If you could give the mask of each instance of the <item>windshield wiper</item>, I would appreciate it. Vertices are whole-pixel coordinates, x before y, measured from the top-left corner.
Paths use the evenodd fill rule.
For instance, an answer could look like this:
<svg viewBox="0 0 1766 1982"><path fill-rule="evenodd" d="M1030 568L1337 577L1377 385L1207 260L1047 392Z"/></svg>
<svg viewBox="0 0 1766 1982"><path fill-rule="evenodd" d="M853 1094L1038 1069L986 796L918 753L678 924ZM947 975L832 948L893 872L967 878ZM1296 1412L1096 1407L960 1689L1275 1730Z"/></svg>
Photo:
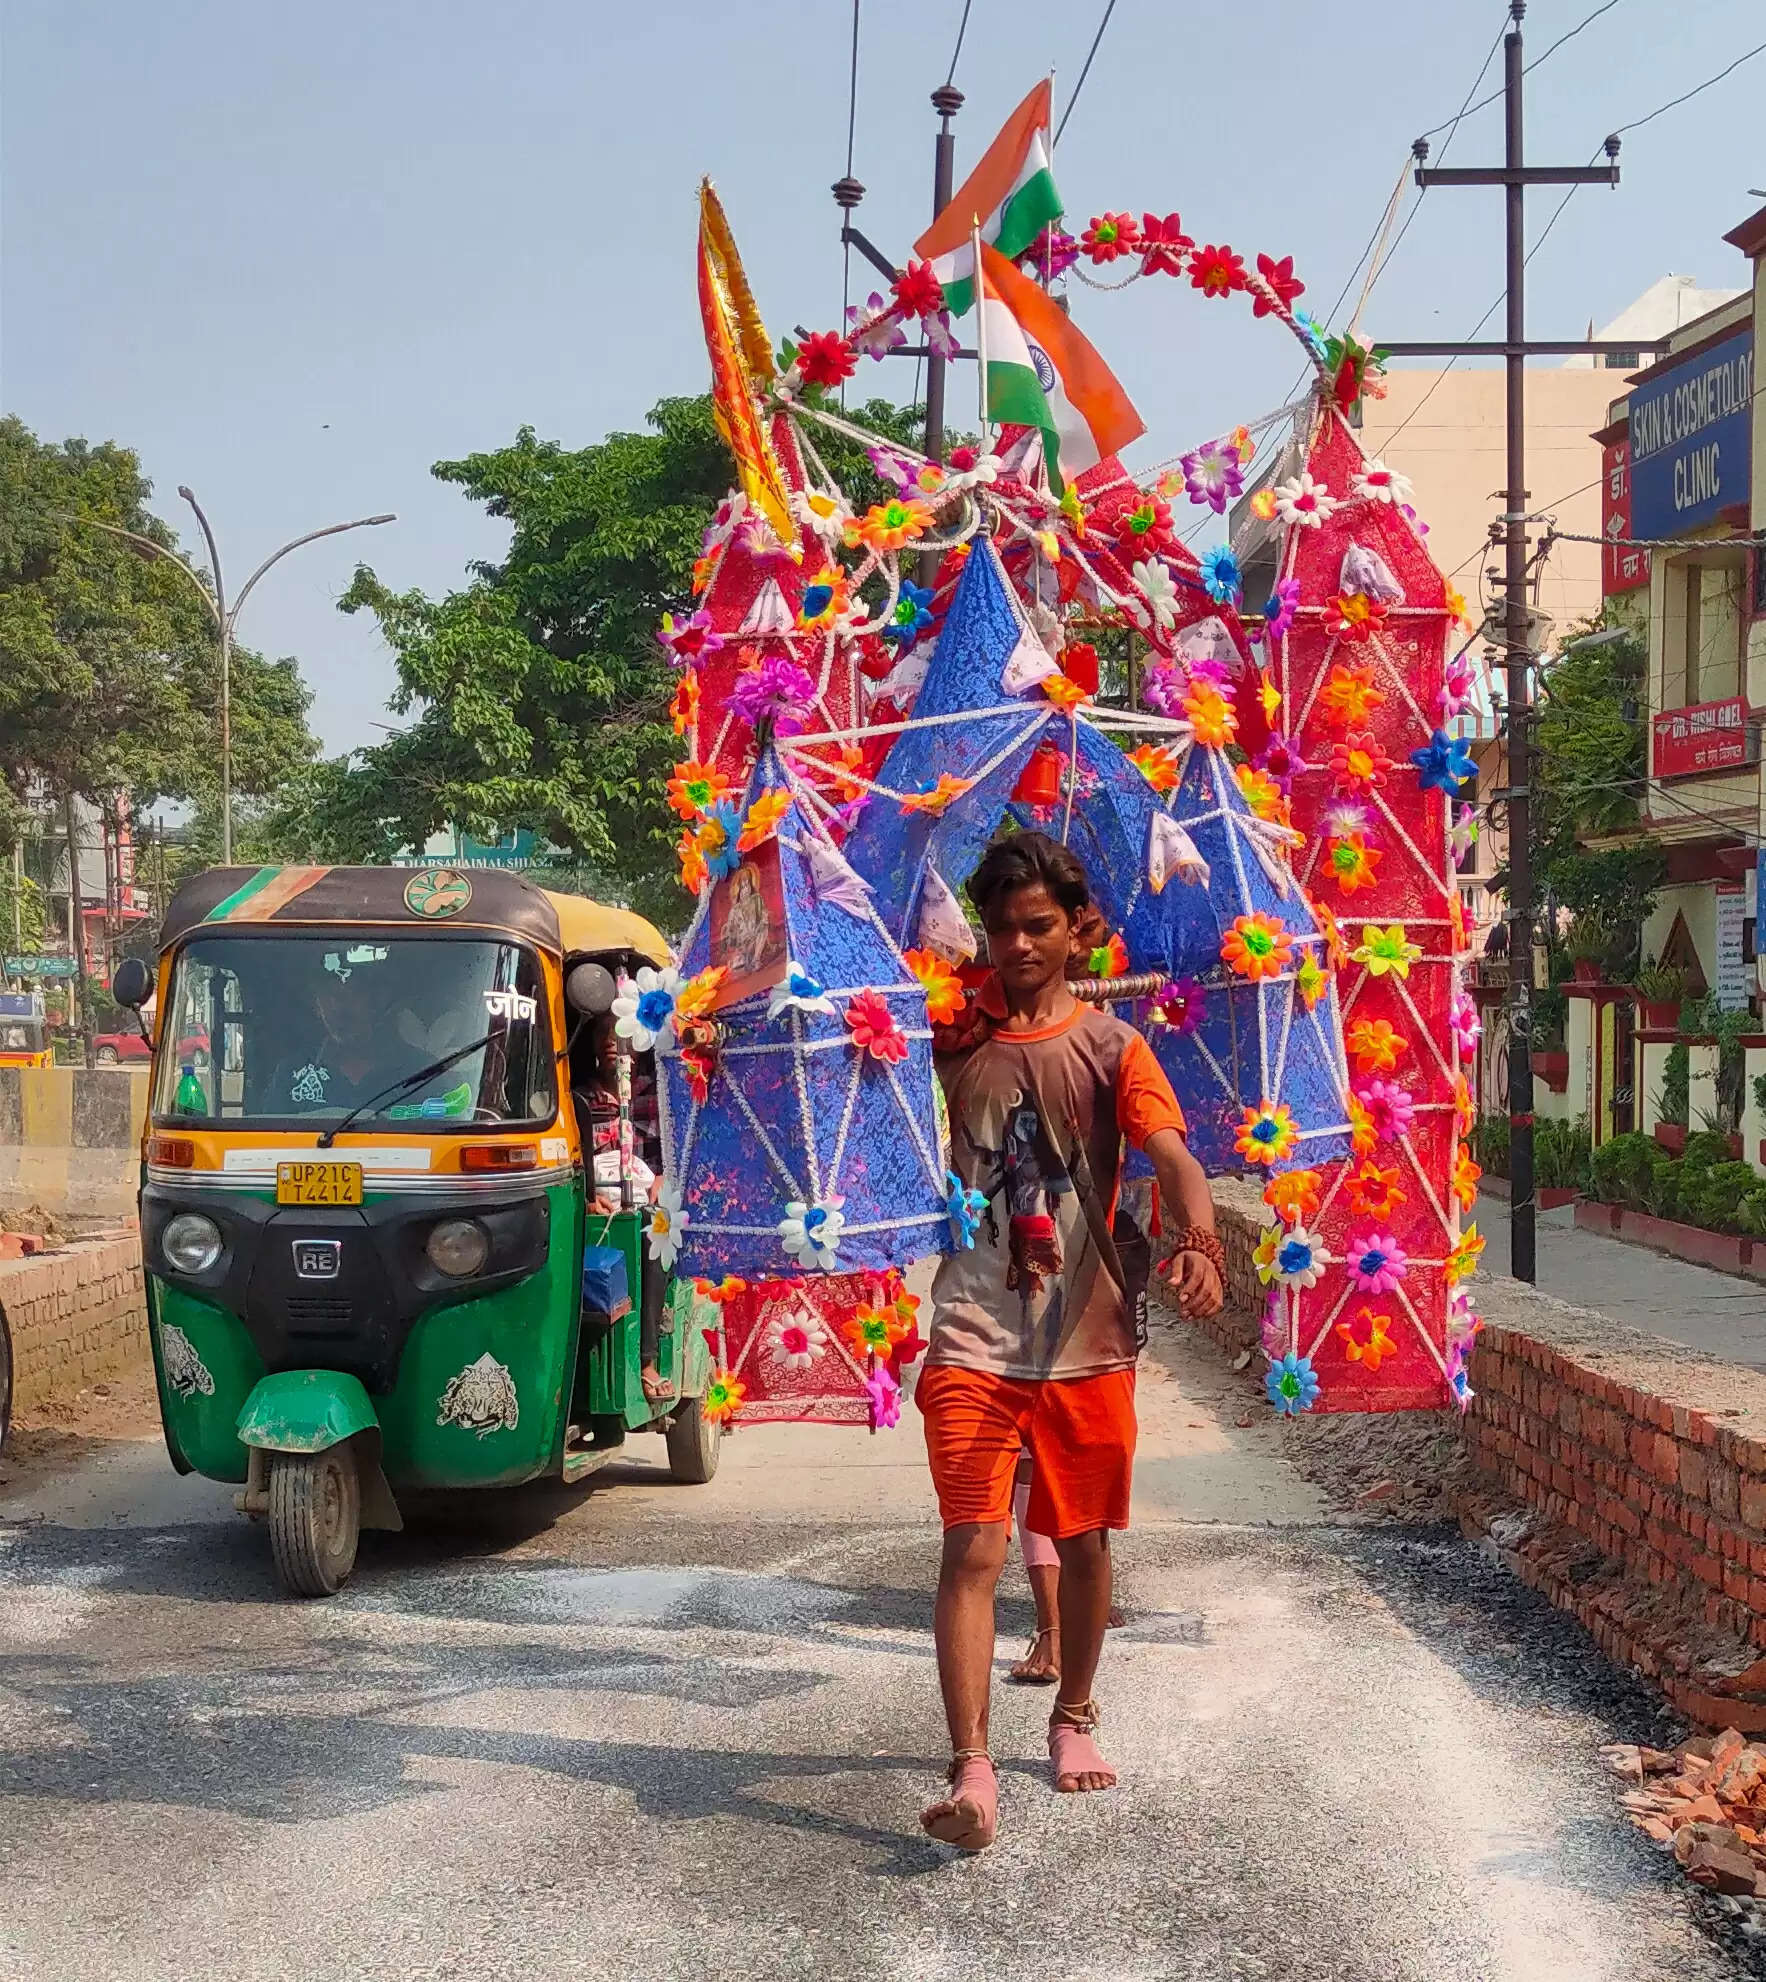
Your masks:
<svg viewBox="0 0 1766 1982"><path fill-rule="evenodd" d="M463 1058L489 1044L497 1035L494 1031L453 1051L372 1095L343 1117L338 1124L319 1135L316 1147L331 1148L337 1136L383 1101L390 1100L418 1086Z"/></svg>

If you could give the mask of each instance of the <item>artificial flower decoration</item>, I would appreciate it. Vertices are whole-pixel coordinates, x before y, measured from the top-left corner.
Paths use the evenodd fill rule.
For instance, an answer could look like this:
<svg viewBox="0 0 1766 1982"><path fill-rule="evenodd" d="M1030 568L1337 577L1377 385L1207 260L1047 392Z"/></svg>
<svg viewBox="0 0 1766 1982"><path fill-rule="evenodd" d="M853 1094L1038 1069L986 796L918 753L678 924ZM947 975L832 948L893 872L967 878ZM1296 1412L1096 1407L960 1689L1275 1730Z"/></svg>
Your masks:
<svg viewBox="0 0 1766 1982"><path fill-rule="evenodd" d="M1253 761L1254 767L1270 775L1284 795L1291 792L1294 781L1312 768L1293 739L1273 731L1263 749Z"/></svg>
<svg viewBox="0 0 1766 1982"><path fill-rule="evenodd" d="M972 781L959 778L949 772L941 773L935 784L924 790L903 794L899 801L900 809L906 813L919 813L941 818L952 802L970 789Z"/></svg>
<svg viewBox="0 0 1766 1982"><path fill-rule="evenodd" d="M1254 1107L1245 1107L1235 1137L1235 1150L1252 1164L1269 1165L1282 1161L1292 1149L1299 1135L1299 1130L1287 1105L1264 1100Z"/></svg>
<svg viewBox="0 0 1766 1982"><path fill-rule="evenodd" d="M1283 638L1293 624L1300 603L1301 589L1299 581L1292 579L1280 579L1263 607L1264 623L1263 634L1266 644L1271 645Z"/></svg>
<svg viewBox="0 0 1766 1982"><path fill-rule="evenodd" d="M676 849L679 866L678 876L681 887L690 894L698 895L709 878L709 872L695 832L681 834Z"/></svg>
<svg viewBox="0 0 1766 1982"><path fill-rule="evenodd" d="M1355 1091L1375 1135L1381 1141L1394 1141L1408 1134L1414 1122L1415 1104L1408 1092L1397 1083L1374 1077L1362 1083Z"/></svg>
<svg viewBox="0 0 1766 1982"><path fill-rule="evenodd" d="M1445 587L1444 606L1456 624L1467 624L1466 602L1463 594L1456 588L1450 584Z"/></svg>
<svg viewBox="0 0 1766 1982"><path fill-rule="evenodd" d="M904 578L901 582L895 603L882 630L882 638L904 648L912 644L923 629L931 624L933 615L931 610L933 595L931 587L922 587Z"/></svg>
<svg viewBox="0 0 1766 1982"><path fill-rule="evenodd" d="M1311 949L1304 949L1295 970L1295 988L1308 1012L1315 1009L1329 982L1328 974Z"/></svg>
<svg viewBox="0 0 1766 1982"><path fill-rule="evenodd" d="M716 1071L718 1052L716 1029L706 1020L677 1026L679 1062L686 1076L691 1097L698 1104L704 1104L708 1097L712 1078Z"/></svg>
<svg viewBox="0 0 1766 1982"><path fill-rule="evenodd" d="M1217 515L1224 514L1229 503L1240 495L1243 489L1243 462L1239 450L1231 440L1216 439L1204 443L1180 459L1184 486L1191 502L1208 506Z"/></svg>
<svg viewBox="0 0 1766 1982"><path fill-rule="evenodd" d="M1293 275L1293 256L1285 256L1277 260L1260 253L1256 257L1255 268L1262 282L1251 284L1253 299L1253 315L1260 318L1275 311L1278 304L1284 308L1291 307L1293 299L1305 291L1305 285Z"/></svg>
<svg viewBox="0 0 1766 1982"><path fill-rule="evenodd" d="M646 965L639 968L635 980L623 979L612 1007L615 1034L629 1041L635 1051L666 1050L673 1036L677 996L682 983L678 971L670 965L658 970Z"/></svg>
<svg viewBox="0 0 1766 1982"><path fill-rule="evenodd" d="M1142 773L1155 791L1162 794L1171 791L1180 779L1180 764L1167 748L1146 743L1127 753L1128 758Z"/></svg>
<svg viewBox="0 0 1766 1982"><path fill-rule="evenodd" d="M1472 1308L1470 1295L1463 1286L1456 1286L1447 1293L1447 1326L1449 1342L1454 1346L1464 1349L1469 1347L1483 1327L1483 1321Z"/></svg>
<svg viewBox="0 0 1766 1982"><path fill-rule="evenodd" d="M671 701L670 712L674 732L678 737L683 734L696 717L700 696L700 685L696 674L689 670L684 673L678 681Z"/></svg>
<svg viewBox="0 0 1766 1982"><path fill-rule="evenodd" d="M1237 557L1228 546L1214 546L1205 552L1201 561L1202 582L1208 594L1216 603L1237 605L1242 596L1243 576Z"/></svg>
<svg viewBox="0 0 1766 1982"><path fill-rule="evenodd" d="M672 1269L686 1228L691 1223L691 1214L682 1206L680 1185L671 1178L662 1183L656 1197L645 1210L645 1240L649 1256L665 1269Z"/></svg>
<svg viewBox="0 0 1766 1982"><path fill-rule="evenodd" d="M1181 711L1182 697L1187 691L1187 685L1178 669L1168 661L1155 660L1146 667L1141 679L1142 699L1150 709L1163 716L1174 717Z"/></svg>
<svg viewBox="0 0 1766 1982"><path fill-rule="evenodd" d="M954 1173L947 1172L946 1205L954 1248L958 1250L973 1249L976 1234L987 1208L987 1195L977 1189L966 1188Z"/></svg>
<svg viewBox="0 0 1766 1982"><path fill-rule="evenodd" d="M1444 1277L1449 1286L1457 1286L1474 1274L1486 1242L1480 1235L1475 1223L1468 1226L1454 1245L1443 1265Z"/></svg>
<svg viewBox="0 0 1766 1982"><path fill-rule="evenodd" d="M738 844L739 851L746 852L762 844L774 834L779 823L790 808L791 800L789 792L780 788L767 788L757 795L744 817Z"/></svg>
<svg viewBox="0 0 1766 1982"><path fill-rule="evenodd" d="M1320 814L1320 829L1327 838L1344 838L1359 834L1365 838L1371 835L1375 816L1369 806L1355 798L1338 798L1326 805Z"/></svg>
<svg viewBox="0 0 1766 1982"><path fill-rule="evenodd" d="M723 638L713 627L709 613L701 609L679 620L671 613L664 613L658 639L669 651L676 665L696 668L708 655L723 647Z"/></svg>
<svg viewBox="0 0 1766 1982"><path fill-rule="evenodd" d="M765 1339L766 1347L774 1360L793 1373L801 1373L811 1368L818 1358L826 1338L820 1320L807 1310L780 1315L769 1325Z"/></svg>
<svg viewBox="0 0 1766 1982"><path fill-rule="evenodd" d="M1325 622L1328 630L1349 645L1365 644L1383 627L1387 612L1386 604L1362 592L1349 592L1332 596L1327 605Z"/></svg>
<svg viewBox="0 0 1766 1982"><path fill-rule="evenodd" d="M1333 839L1328 843L1327 856L1330 871L1338 886L1348 895L1377 884L1376 868L1382 856L1378 850L1369 847L1360 835L1353 835L1345 839Z"/></svg>
<svg viewBox="0 0 1766 1982"><path fill-rule="evenodd" d="M879 555L897 550L923 535L933 520L929 505L917 498L898 496L872 506L863 516L847 526L845 536L849 549L861 545Z"/></svg>
<svg viewBox="0 0 1766 1982"><path fill-rule="evenodd" d="M906 343L906 334L899 320L899 314L879 292L873 291L863 306L853 305L847 308L845 318L848 328L848 340L855 350L864 352L877 362Z"/></svg>
<svg viewBox="0 0 1766 1982"><path fill-rule="evenodd" d="M1400 1170L1398 1166L1383 1168L1370 1159L1362 1162L1358 1170L1350 1176L1348 1185L1350 1208L1353 1215L1388 1221L1408 1199L1408 1194L1399 1187Z"/></svg>
<svg viewBox="0 0 1766 1982"><path fill-rule="evenodd" d="M825 632L835 628L850 608L849 583L844 568L828 563L805 586L797 614L797 627L804 632Z"/></svg>
<svg viewBox="0 0 1766 1982"><path fill-rule="evenodd" d="M1358 1157L1369 1158L1377 1147L1378 1139L1367 1109L1357 1094L1351 1092L1346 1101L1346 1111L1351 1133L1352 1151Z"/></svg>
<svg viewBox="0 0 1766 1982"><path fill-rule="evenodd" d="M1419 784L1423 790L1437 789L1451 797L1456 797L1462 784L1475 775L1476 768L1470 746L1464 739L1448 736L1444 730L1436 729L1428 745L1410 753L1410 761L1417 769Z"/></svg>
<svg viewBox="0 0 1766 1982"><path fill-rule="evenodd" d="M804 338L796 356L796 368L805 385L824 388L836 388L856 372L857 356L852 345L836 332L812 332Z"/></svg>
<svg viewBox="0 0 1766 1982"><path fill-rule="evenodd" d="M1176 624L1179 596L1176 582L1163 562L1155 557L1137 561L1132 565L1130 575L1144 595L1157 623L1162 627L1171 628Z"/></svg>
<svg viewBox="0 0 1766 1982"><path fill-rule="evenodd" d="M1319 695L1321 714L1335 727L1349 729L1365 724L1374 710L1384 705L1386 696L1376 687L1371 663L1335 662Z"/></svg>
<svg viewBox="0 0 1766 1982"><path fill-rule="evenodd" d="M675 1017L677 1029L707 1015L712 1008L727 971L725 966L710 966L684 982L676 994Z"/></svg>
<svg viewBox="0 0 1766 1982"><path fill-rule="evenodd" d="M1198 681L1191 688L1181 704L1184 716L1190 721L1196 743L1208 748L1223 748L1232 741L1237 731L1237 716L1231 705L1219 689L1205 681Z"/></svg>
<svg viewBox="0 0 1766 1982"><path fill-rule="evenodd" d="M1475 686L1475 679L1471 662L1465 656L1455 656L1449 660L1441 685L1436 693L1435 704L1443 721L1451 720L1462 713L1471 701Z"/></svg>
<svg viewBox="0 0 1766 1982"><path fill-rule="evenodd" d="M944 289L930 262L909 260L906 269L893 280L892 289L897 303L905 313L920 317L928 316L945 309Z"/></svg>
<svg viewBox="0 0 1766 1982"><path fill-rule="evenodd" d="M1096 648L1091 643L1082 641L1069 641L1062 650L1061 663L1062 672L1080 685L1089 696L1098 692L1100 663Z"/></svg>
<svg viewBox="0 0 1766 1982"><path fill-rule="evenodd" d="M904 959L913 975L926 992L929 1016L934 1023L948 1024L961 1013L964 1003L964 990L957 973L944 956L929 948L916 948L904 952Z"/></svg>
<svg viewBox="0 0 1766 1982"><path fill-rule="evenodd" d="M1288 801L1282 784L1267 771L1245 764L1235 766L1235 775L1250 811L1255 817L1286 824L1288 817Z"/></svg>
<svg viewBox="0 0 1766 1982"><path fill-rule="evenodd" d="M1056 221L1045 226L1018 258L1018 266L1047 286L1067 273L1079 258L1081 246L1075 237L1061 228Z"/></svg>
<svg viewBox="0 0 1766 1982"><path fill-rule="evenodd" d="M1476 1394L1470 1386L1464 1346L1456 1344L1450 1350L1447 1363L1447 1380L1455 1401L1462 1412L1467 1411Z"/></svg>
<svg viewBox="0 0 1766 1982"><path fill-rule="evenodd" d="M667 784L666 795L670 806L681 819L691 821L706 813L715 803L729 796L731 787L729 778L714 766L689 759L676 766Z"/></svg>
<svg viewBox="0 0 1766 1982"><path fill-rule="evenodd" d="M844 1017L853 1046L861 1052L887 1064L895 1064L907 1058L908 1044L884 999L874 990L854 992L848 1002Z"/></svg>
<svg viewBox="0 0 1766 1982"><path fill-rule="evenodd" d="M1126 975L1129 956L1120 933L1112 933L1107 943L1094 947L1088 957L1088 975L1095 978L1110 979Z"/></svg>
<svg viewBox="0 0 1766 1982"><path fill-rule="evenodd" d="M731 713L756 730L768 722L776 735L783 737L800 733L817 694L813 678L802 666L782 655L771 655L755 666L739 671L728 693L727 705Z"/></svg>
<svg viewBox="0 0 1766 1982"><path fill-rule="evenodd" d="M1208 297L1223 297L1247 288L1247 281L1243 259L1228 246L1208 244L1195 250L1190 259L1191 285Z"/></svg>
<svg viewBox="0 0 1766 1982"><path fill-rule="evenodd" d="M1467 1144L1461 1142L1457 1146L1452 1186L1456 1198L1462 1210L1471 1210L1476 1203L1482 1171L1480 1166L1474 1159Z"/></svg>
<svg viewBox="0 0 1766 1982"><path fill-rule="evenodd" d="M1410 941L1402 924L1394 923L1383 929L1370 923L1363 926L1361 944L1351 953L1353 961L1361 964L1371 977L1380 978L1389 973L1408 980L1411 964L1424 955L1421 946Z"/></svg>
<svg viewBox="0 0 1766 1982"><path fill-rule="evenodd" d="M802 490L792 496L791 513L796 520L830 551L841 544L849 515L844 503L838 496L815 490Z"/></svg>
<svg viewBox="0 0 1766 1982"><path fill-rule="evenodd" d="M1140 236L1138 228L1131 214L1106 212L1094 218L1081 237L1080 248L1095 265L1105 265L1134 252L1139 244Z"/></svg>
<svg viewBox="0 0 1766 1982"><path fill-rule="evenodd" d="M1263 1199L1286 1225L1302 1225L1317 1213L1321 1201L1322 1175L1315 1170L1299 1169L1272 1176L1264 1188Z"/></svg>
<svg viewBox="0 0 1766 1982"><path fill-rule="evenodd" d="M788 1010L793 1009L833 1016L835 1008L823 984L811 975L794 959L787 959L784 976L769 992L767 1015L769 1020L775 1020Z"/></svg>
<svg viewBox="0 0 1766 1982"><path fill-rule="evenodd" d="M928 347L932 354L950 361L961 356L961 342L955 331L949 311L942 311L921 320ZM927 489L941 485L921 479L920 486Z"/></svg>
<svg viewBox="0 0 1766 1982"><path fill-rule="evenodd" d="M709 1380L701 1404L701 1417L712 1423L727 1423L735 1417L745 1400L746 1384L729 1370L719 1370Z"/></svg>
<svg viewBox="0 0 1766 1982"><path fill-rule="evenodd" d="M1362 1017L1355 1020L1347 1033L1346 1044L1359 1072L1366 1074L1383 1074L1394 1070L1400 1057L1409 1050L1409 1041L1396 1031L1389 1020Z"/></svg>
<svg viewBox="0 0 1766 1982"><path fill-rule="evenodd" d="M1377 786L1391 767L1391 763L1372 734L1352 732L1333 746L1331 762L1333 790L1340 793L1365 793ZM1354 834L1344 834L1339 837L1349 838Z"/></svg>
<svg viewBox="0 0 1766 1982"><path fill-rule="evenodd" d="M1448 1022L1457 1050L1462 1057L1469 1057L1475 1050L1482 1032L1482 1027L1475 1002L1467 993L1456 989L1450 1002Z"/></svg>
<svg viewBox="0 0 1766 1982"><path fill-rule="evenodd" d="M1266 1396L1279 1414L1292 1416L1311 1410L1320 1392L1320 1385L1309 1358L1297 1355L1290 1349L1265 1374Z"/></svg>
<svg viewBox="0 0 1766 1982"><path fill-rule="evenodd" d="M718 801L703 817L694 837L705 871L712 879L722 879L733 873L740 862L739 842L741 823L733 803L727 799Z"/></svg>
<svg viewBox="0 0 1766 1982"><path fill-rule="evenodd" d="M843 1197L833 1196L826 1200L812 1203L796 1200L789 1201L777 1228L784 1252L805 1266L833 1270L845 1222Z"/></svg>
<svg viewBox="0 0 1766 1982"><path fill-rule="evenodd" d="M1169 551L1175 543L1171 508L1168 503L1156 495L1144 496L1139 503L1119 516L1116 526L1117 537L1123 558L1130 560L1150 554Z"/></svg>
<svg viewBox="0 0 1766 1982"><path fill-rule="evenodd" d="M841 1330L855 1358L861 1362L870 1357L887 1360L896 1342L905 1331L893 1305L875 1301L866 1301L859 1304L852 1314L841 1323Z"/></svg>
<svg viewBox="0 0 1766 1982"><path fill-rule="evenodd" d="M1351 490L1356 497L1396 506L1409 502L1413 494L1413 486L1408 477L1373 458L1351 477Z"/></svg>
<svg viewBox="0 0 1766 1982"><path fill-rule="evenodd" d="M1477 1118L1469 1081L1463 1071L1454 1076L1453 1099L1457 1132L1462 1135L1469 1135Z"/></svg>
<svg viewBox="0 0 1766 1982"><path fill-rule="evenodd" d="M877 1430L894 1428L900 1421L902 1388L888 1366L879 1363L862 1381L870 1406L871 1429Z"/></svg>
<svg viewBox="0 0 1766 1982"><path fill-rule="evenodd" d="M1390 1338L1390 1318L1364 1305L1358 1310L1356 1320L1366 1331L1365 1341L1357 1335L1355 1324L1337 1323L1335 1331L1344 1344L1344 1355L1349 1362L1361 1362L1370 1373L1375 1373L1386 1358L1397 1353L1397 1346Z"/></svg>
<svg viewBox="0 0 1766 1982"><path fill-rule="evenodd" d="M1250 506L1252 515L1260 521L1267 523L1274 520L1278 511L1278 502L1274 487L1266 486L1255 491L1251 498Z"/></svg>
<svg viewBox="0 0 1766 1982"><path fill-rule="evenodd" d="M1316 1236L1297 1223L1281 1236L1275 1249L1270 1277L1279 1285L1299 1291L1309 1290L1317 1284L1333 1257Z"/></svg>
<svg viewBox="0 0 1766 1982"><path fill-rule="evenodd" d="M1059 708L1070 709L1090 699L1082 685L1064 673L1057 672L1044 678L1039 684L1045 698Z"/></svg>
<svg viewBox="0 0 1766 1982"><path fill-rule="evenodd" d="M1409 1261L1404 1249L1389 1233L1371 1232L1349 1240L1344 1265L1349 1282L1359 1291L1378 1295L1388 1293L1399 1285L1408 1269Z"/></svg>
<svg viewBox="0 0 1766 1982"><path fill-rule="evenodd" d="M726 1275L716 1283L697 1277L694 1283L697 1292L718 1306L748 1290L748 1281L738 1276Z"/></svg>
<svg viewBox="0 0 1766 1982"><path fill-rule="evenodd" d="M1151 213L1143 213L1140 243L1143 274L1161 273L1176 277L1183 273L1185 255L1195 244L1183 230L1179 213L1173 212L1161 218Z"/></svg>
<svg viewBox="0 0 1766 1982"><path fill-rule="evenodd" d="M1257 911L1236 917L1222 941L1221 958L1235 974L1252 982L1279 977L1289 966L1292 944L1291 934L1279 921L1265 913Z"/></svg>
<svg viewBox="0 0 1766 1982"><path fill-rule="evenodd" d="M1315 480L1307 470L1274 487L1275 512L1287 525L1308 528L1322 527L1340 505L1338 499L1329 496L1327 484Z"/></svg>
<svg viewBox="0 0 1766 1982"><path fill-rule="evenodd" d="M1293 314L1294 324L1305 339L1314 357L1321 362L1325 359L1328 345L1323 327L1308 313L1296 310Z"/></svg>
<svg viewBox="0 0 1766 1982"><path fill-rule="evenodd" d="M1259 685L1258 694L1267 721L1273 724L1282 706L1282 696L1273 679L1266 674Z"/></svg>
<svg viewBox="0 0 1766 1982"><path fill-rule="evenodd" d="M1186 1036L1198 1030L1205 1012L1207 992L1202 983L1193 976L1171 981L1153 1004L1152 1015L1157 1021L1169 1027L1179 1036Z"/></svg>

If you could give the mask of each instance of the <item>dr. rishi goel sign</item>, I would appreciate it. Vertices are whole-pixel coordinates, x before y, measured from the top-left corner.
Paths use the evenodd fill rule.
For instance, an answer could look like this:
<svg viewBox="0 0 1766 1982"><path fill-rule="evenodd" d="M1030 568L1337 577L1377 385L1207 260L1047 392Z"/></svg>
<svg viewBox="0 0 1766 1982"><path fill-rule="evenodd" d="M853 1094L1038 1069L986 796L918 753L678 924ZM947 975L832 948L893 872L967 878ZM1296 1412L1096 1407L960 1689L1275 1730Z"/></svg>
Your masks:
<svg viewBox="0 0 1766 1982"><path fill-rule="evenodd" d="M1639 386L1630 397L1631 535L1641 538L1671 538L1708 524L1722 511L1749 502L1753 357L1752 331L1747 328Z"/></svg>

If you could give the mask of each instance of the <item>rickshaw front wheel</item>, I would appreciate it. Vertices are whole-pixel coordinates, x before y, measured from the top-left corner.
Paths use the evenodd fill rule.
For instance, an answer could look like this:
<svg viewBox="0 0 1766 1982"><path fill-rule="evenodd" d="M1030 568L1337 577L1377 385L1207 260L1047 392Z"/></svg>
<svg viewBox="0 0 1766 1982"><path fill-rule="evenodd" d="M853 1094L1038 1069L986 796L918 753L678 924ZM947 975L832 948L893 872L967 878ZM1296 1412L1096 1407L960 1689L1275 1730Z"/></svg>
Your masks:
<svg viewBox="0 0 1766 1982"><path fill-rule="evenodd" d="M692 1397L686 1401L666 1427L666 1445L671 1476L687 1484L707 1484L716 1473L721 1446L721 1425L703 1416L703 1397Z"/></svg>
<svg viewBox="0 0 1766 1982"><path fill-rule="evenodd" d="M270 1453L268 1473L268 1526L273 1560L280 1580L296 1596L334 1595L348 1577L355 1562L360 1530L360 1485L353 1448L347 1441L313 1454Z"/></svg>

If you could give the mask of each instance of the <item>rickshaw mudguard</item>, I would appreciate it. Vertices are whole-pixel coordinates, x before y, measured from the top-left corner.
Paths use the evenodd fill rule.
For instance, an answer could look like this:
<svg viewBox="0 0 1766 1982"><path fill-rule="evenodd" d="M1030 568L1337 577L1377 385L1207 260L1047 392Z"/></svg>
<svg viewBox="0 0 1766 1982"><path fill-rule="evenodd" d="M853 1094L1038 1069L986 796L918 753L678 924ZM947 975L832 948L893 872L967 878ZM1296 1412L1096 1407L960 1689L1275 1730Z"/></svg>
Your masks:
<svg viewBox="0 0 1766 1982"><path fill-rule="evenodd" d="M236 1419L238 1437L244 1445L274 1452L317 1453L367 1430L379 1431L378 1417L362 1382L351 1374L327 1370L284 1371L260 1379Z"/></svg>

